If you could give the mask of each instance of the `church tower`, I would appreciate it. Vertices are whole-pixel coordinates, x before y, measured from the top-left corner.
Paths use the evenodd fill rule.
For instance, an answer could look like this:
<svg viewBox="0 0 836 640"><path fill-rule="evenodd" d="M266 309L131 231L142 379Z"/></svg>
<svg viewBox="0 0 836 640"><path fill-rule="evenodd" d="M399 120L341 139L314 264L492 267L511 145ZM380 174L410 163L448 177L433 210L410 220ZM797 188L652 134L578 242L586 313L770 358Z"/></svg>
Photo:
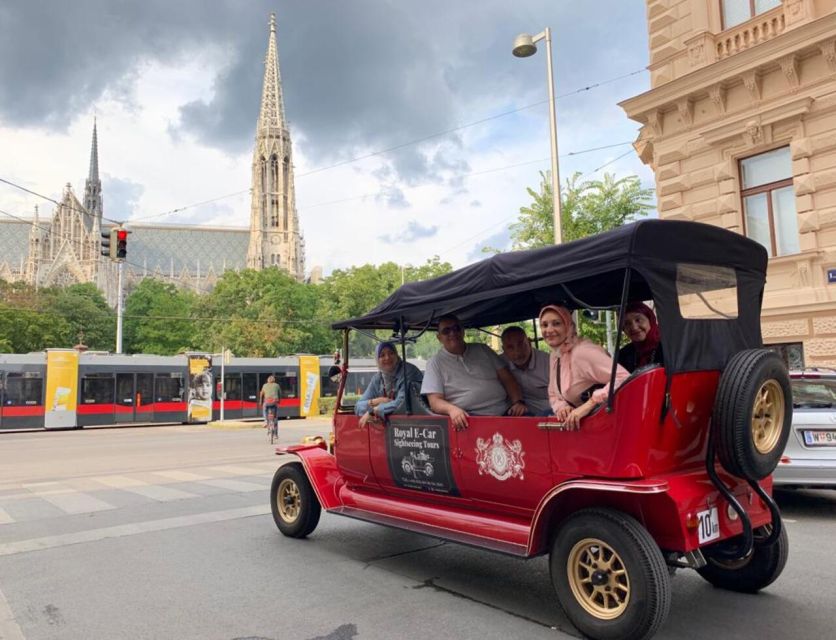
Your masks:
<svg viewBox="0 0 836 640"><path fill-rule="evenodd" d="M88 229L92 229L93 226L101 226L103 212L102 193L102 187L99 175L97 133L97 127L95 117L94 122L90 159L89 174L85 186L84 199L83 206L89 214L85 219Z"/></svg>
<svg viewBox="0 0 836 640"><path fill-rule="evenodd" d="M285 118L282 95L276 38L275 14L270 15L270 29L265 66L261 104L257 125L252 167L252 191L250 237L247 259L247 268L261 269L278 266L300 281L304 278L304 249L296 210L291 141Z"/></svg>

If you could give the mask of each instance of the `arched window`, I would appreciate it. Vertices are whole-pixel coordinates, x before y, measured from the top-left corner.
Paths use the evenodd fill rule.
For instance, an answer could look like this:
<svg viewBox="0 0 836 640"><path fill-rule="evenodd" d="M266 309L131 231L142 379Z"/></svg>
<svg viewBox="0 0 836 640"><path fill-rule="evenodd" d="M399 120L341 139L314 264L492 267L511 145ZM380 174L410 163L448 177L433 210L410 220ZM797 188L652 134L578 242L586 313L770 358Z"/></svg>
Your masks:
<svg viewBox="0 0 836 640"><path fill-rule="evenodd" d="M283 168L282 177L283 178L282 185L282 198L284 223L283 227L286 231L288 228L288 212L289 208L288 203L289 181L289 158L285 156L282 164Z"/></svg>

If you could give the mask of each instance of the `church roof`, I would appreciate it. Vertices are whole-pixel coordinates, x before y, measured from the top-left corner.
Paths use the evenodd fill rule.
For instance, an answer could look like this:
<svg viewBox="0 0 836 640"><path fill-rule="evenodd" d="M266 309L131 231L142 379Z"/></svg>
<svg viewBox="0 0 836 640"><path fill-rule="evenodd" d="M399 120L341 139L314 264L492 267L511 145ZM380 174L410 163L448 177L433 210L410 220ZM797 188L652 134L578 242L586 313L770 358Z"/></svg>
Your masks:
<svg viewBox="0 0 836 640"><path fill-rule="evenodd" d="M144 225L136 224L127 226L131 231L128 244L128 268L139 274L146 267L150 276L156 270L167 276L173 270L176 277L185 271L196 275L199 266L200 276L205 276L211 268L218 276L225 270L246 268L246 258L249 239L249 228L238 228L179 225ZM28 240L32 222L0 219L0 262L8 262L13 269L19 266L22 257L25 261L28 254ZM41 222L44 227L49 225Z"/></svg>
<svg viewBox="0 0 836 640"><path fill-rule="evenodd" d="M150 225L132 224L126 226L131 232L128 242L128 260L130 268L135 272L147 267L149 274L158 269L167 276L172 270L176 276L184 270L194 274L199 270L203 276L212 268L217 275L228 269L245 269L250 229L185 225Z"/></svg>
<svg viewBox="0 0 836 640"><path fill-rule="evenodd" d="M0 262L8 262L12 267L16 267L20 264L21 258L25 260L28 254L28 244L29 234L31 227L31 223L0 217Z"/></svg>

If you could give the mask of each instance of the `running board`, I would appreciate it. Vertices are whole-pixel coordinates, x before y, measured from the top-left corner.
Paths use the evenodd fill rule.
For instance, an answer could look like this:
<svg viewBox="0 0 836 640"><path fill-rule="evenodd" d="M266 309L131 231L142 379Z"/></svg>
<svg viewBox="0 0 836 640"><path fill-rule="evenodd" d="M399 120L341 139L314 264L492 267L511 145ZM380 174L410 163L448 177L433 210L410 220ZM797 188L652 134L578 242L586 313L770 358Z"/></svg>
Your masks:
<svg viewBox="0 0 836 640"><path fill-rule="evenodd" d="M343 487L339 494L343 504L326 511L331 513L425 535L518 557L529 557L530 522L497 516L493 518L460 508L406 502L393 497L356 491Z"/></svg>

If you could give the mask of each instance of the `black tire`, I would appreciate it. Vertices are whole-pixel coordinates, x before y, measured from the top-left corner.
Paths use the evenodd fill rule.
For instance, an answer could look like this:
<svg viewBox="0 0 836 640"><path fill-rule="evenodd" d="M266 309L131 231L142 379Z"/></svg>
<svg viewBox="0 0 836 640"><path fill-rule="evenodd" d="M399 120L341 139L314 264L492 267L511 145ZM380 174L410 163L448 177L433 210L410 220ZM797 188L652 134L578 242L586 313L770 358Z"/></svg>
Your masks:
<svg viewBox="0 0 836 640"><path fill-rule="evenodd" d="M585 635L596 640L640 640L651 637L665 621L669 613L671 598L670 576L661 551L646 529L630 516L611 509L586 509L574 515L560 527L554 539L550 559L551 578L560 604L570 621Z"/></svg>
<svg viewBox="0 0 836 640"><path fill-rule="evenodd" d="M751 555L746 560L731 561L707 557L707 565L697 570L702 577L717 588L746 593L754 593L773 583L781 574L787 561L789 545L785 526L782 527L781 533L773 545L765 546L757 542L758 537L763 538L769 533L765 527L755 531L756 537L755 547Z"/></svg>
<svg viewBox="0 0 836 640"><path fill-rule="evenodd" d="M303 538L313 532L319 521L321 513L321 507L310 483L300 463L290 463L279 467L274 476L271 487L271 508L274 521L277 527L284 536L295 538Z"/></svg>
<svg viewBox="0 0 836 640"><path fill-rule="evenodd" d="M792 394L786 366L776 353L763 349L741 351L733 356L722 373L715 402L712 423L713 437L720 462L729 473L739 477L760 480L771 474L778 464L790 433L792 414Z"/></svg>

